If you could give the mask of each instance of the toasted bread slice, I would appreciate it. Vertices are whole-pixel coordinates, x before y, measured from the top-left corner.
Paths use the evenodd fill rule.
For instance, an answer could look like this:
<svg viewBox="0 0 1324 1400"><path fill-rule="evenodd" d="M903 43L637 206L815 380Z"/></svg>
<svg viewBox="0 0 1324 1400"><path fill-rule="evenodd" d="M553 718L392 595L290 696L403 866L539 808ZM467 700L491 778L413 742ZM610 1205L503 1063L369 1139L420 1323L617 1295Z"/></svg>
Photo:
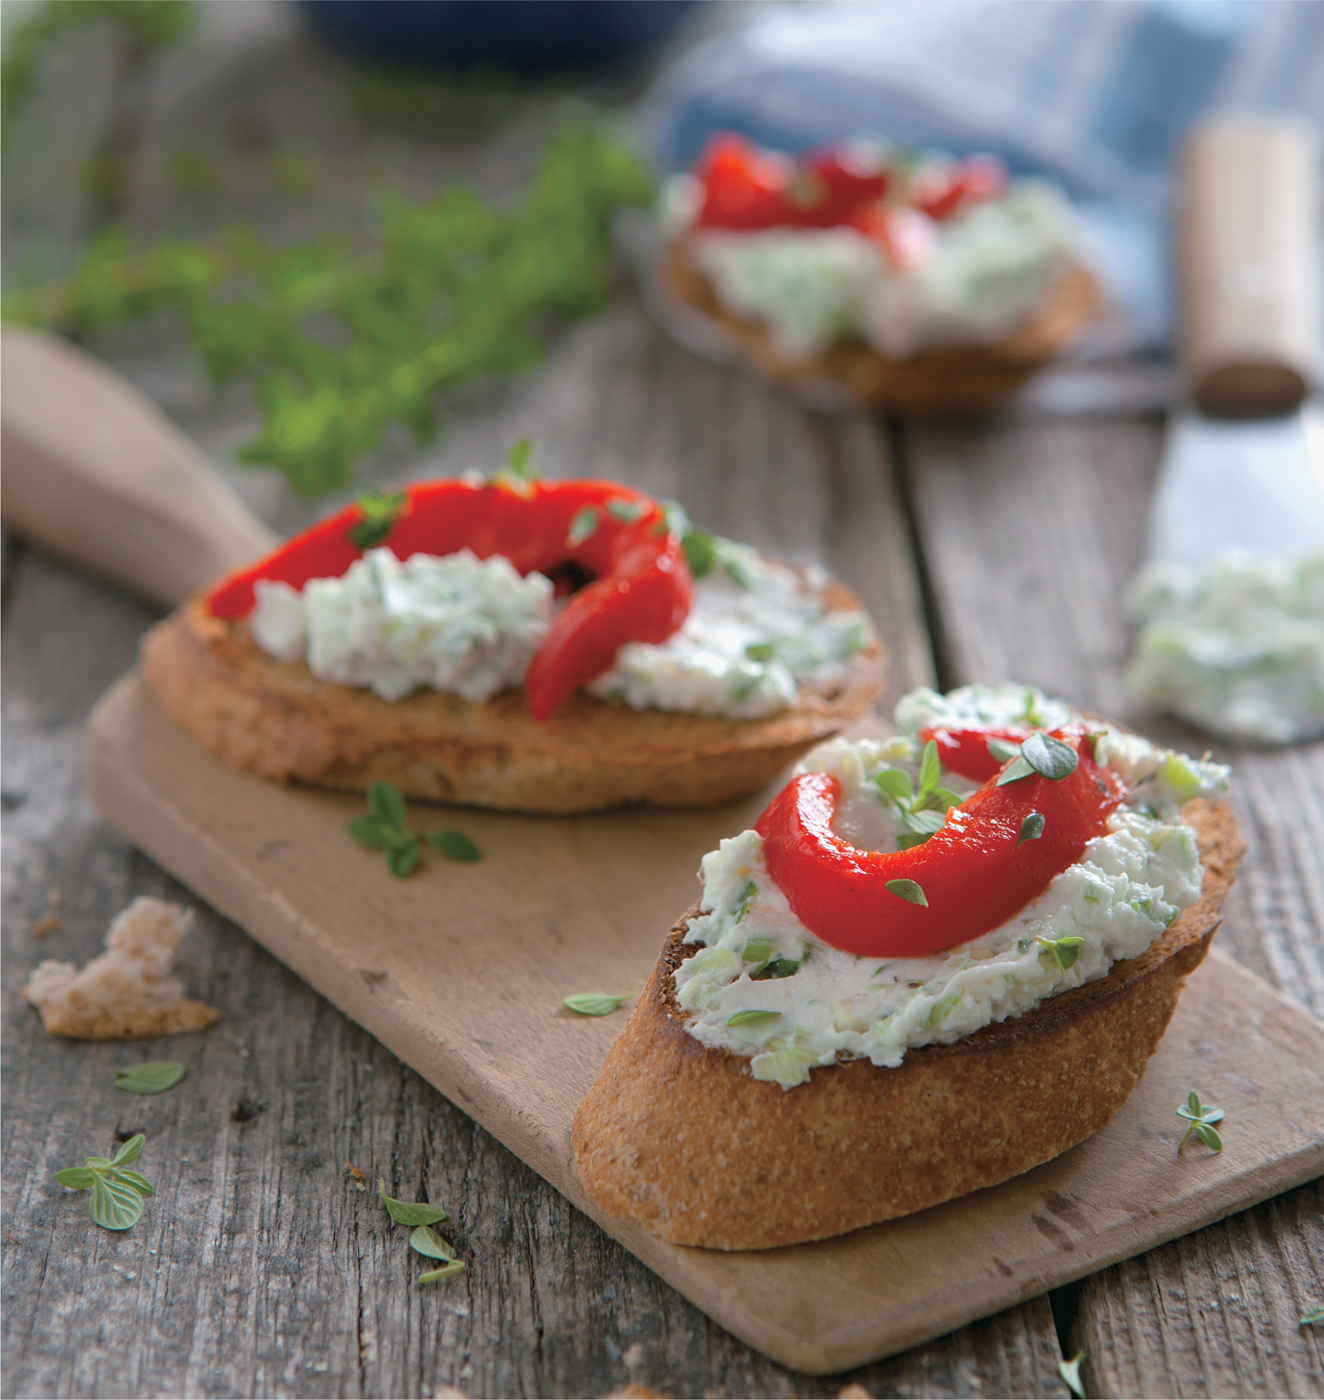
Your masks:
<svg viewBox="0 0 1324 1400"><path fill-rule="evenodd" d="M990 407L1009 395L1071 342L1084 324L1098 315L1102 304L1098 288L1088 271L1076 264L1065 268L1048 290L1039 306L1006 338L996 343L947 346L923 350L903 358L891 358L861 339L843 339L814 356L796 360L786 358L775 347L764 323L731 312L721 301L709 278L692 263L683 241L670 246L667 269L675 295L726 329L773 381L792 385L821 380L840 381L860 406L918 415L976 411Z"/></svg>
<svg viewBox="0 0 1324 1400"><path fill-rule="evenodd" d="M427 689L389 703L366 690L317 679L304 664L277 661L255 645L245 621L219 620L194 598L146 635L141 654L143 677L168 716L222 763L269 778L361 792L378 779L392 783L410 797L533 813L576 813L632 804L655 806L712 805L749 791L869 709L885 687L885 657L876 641L848 661L845 679L826 690L803 687L795 706L762 720L738 720L612 705L580 691L569 697L546 723L533 720L523 690L506 691L481 704ZM859 610L860 600L832 581L823 595L829 610Z"/></svg>
<svg viewBox="0 0 1324 1400"><path fill-rule="evenodd" d="M655 972L574 1120L572 1145L590 1198L612 1215L634 1218L670 1242L724 1249L759 1249L818 1239L920 1210L1017 1175L1071 1148L1108 1123L1137 1084L1172 1015L1183 980L1205 956L1243 849L1230 805L1195 799L1182 810L1197 833L1205 874L1202 894L1144 955L1115 964L1106 977L1049 998L1027 1014L985 1027L958 1042L909 1050L900 1068L878 1068L860 1058L813 1070L810 1082L790 1090L751 1077L745 1057L704 1047L686 1031L671 973L698 948L681 942L697 905L674 927Z"/></svg>

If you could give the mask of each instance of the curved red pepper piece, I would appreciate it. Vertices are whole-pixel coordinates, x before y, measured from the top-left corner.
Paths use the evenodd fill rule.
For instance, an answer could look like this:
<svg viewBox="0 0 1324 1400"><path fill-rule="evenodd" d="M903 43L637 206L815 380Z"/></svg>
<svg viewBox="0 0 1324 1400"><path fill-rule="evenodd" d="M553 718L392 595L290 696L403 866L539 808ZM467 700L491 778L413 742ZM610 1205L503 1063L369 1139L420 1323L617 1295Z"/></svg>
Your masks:
<svg viewBox="0 0 1324 1400"><path fill-rule="evenodd" d="M682 625L691 608L693 584L678 537L666 529L664 513L651 498L610 482L590 481L471 484L443 480L407 488L405 505L382 543L403 560L420 551L443 557L466 547L480 558L503 554L521 574L550 573L569 563L593 575L595 580L572 595L551 626L525 677L525 687L534 717L545 721L568 694L611 667L618 647L627 641L663 642ZM259 580L280 580L298 589L312 578L342 576L362 553L348 535L363 520L359 506L351 506L295 537L258 564L227 577L206 596L211 612L222 619L246 616L255 604L254 584ZM597 527L576 546L568 544L572 523L589 507L597 512Z"/></svg>
<svg viewBox="0 0 1324 1400"><path fill-rule="evenodd" d="M1028 724L985 728L953 729L938 727L926 727L920 730L919 741L922 746L932 740L936 744L939 758L943 767L972 781L982 783L997 775L1005 764L988 750L988 739L1000 739L1017 747L1037 731Z"/></svg>
<svg viewBox="0 0 1324 1400"><path fill-rule="evenodd" d="M1052 878L1078 859L1089 840L1105 832L1107 817L1126 795L1118 775L1093 761L1088 742L1082 746L1083 726L1072 724L1054 733L1079 751L1079 765L1068 778L1053 781L1036 774L1000 787L991 779L959 807L950 810L945 826L921 845L904 851L875 853L857 849L831 831L841 792L839 781L824 773L797 776L773 801L758 822L769 870L803 924L828 944L854 954L888 958L925 956L969 941L1003 924L1045 889ZM913 880L925 892L928 908L912 903L885 888L893 880ZM1023 820L1035 811L1045 816L1043 835L1018 846Z"/></svg>

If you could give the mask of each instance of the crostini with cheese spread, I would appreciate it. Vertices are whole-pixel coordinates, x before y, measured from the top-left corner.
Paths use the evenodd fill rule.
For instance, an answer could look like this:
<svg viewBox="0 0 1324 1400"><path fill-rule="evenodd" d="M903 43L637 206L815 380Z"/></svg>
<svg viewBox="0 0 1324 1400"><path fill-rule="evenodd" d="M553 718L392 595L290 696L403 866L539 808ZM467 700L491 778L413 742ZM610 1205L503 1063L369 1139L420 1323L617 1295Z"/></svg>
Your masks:
<svg viewBox="0 0 1324 1400"><path fill-rule="evenodd" d="M773 379L792 384L835 380L861 405L918 413L982 409L1006 396L1066 347L1101 308L1099 292L1078 251L1068 204L1056 187L1039 179L1010 179L998 160L985 156L906 155L863 139L824 147L794 158L761 148L730 132L713 136L693 172L673 177L662 198L667 279L674 295L715 322Z"/></svg>
<svg viewBox="0 0 1324 1400"><path fill-rule="evenodd" d="M674 928L653 976L573 1123L574 1151L587 1192L608 1213L634 1218L672 1242L728 1249L764 1248L830 1236L994 1185L1058 1155L1109 1123L1139 1079L1171 1016L1183 980L1207 951L1242 849L1225 794L1229 769L1176 754L1026 687L968 687L946 695L915 691L898 705L899 734L887 740L832 741L809 754L755 825L703 858L703 895Z"/></svg>
<svg viewBox="0 0 1324 1400"><path fill-rule="evenodd" d="M816 568L785 565L744 546L693 529L678 508L609 481L538 481L508 469L494 476L423 483L346 508L183 606L146 636L142 652L144 678L168 716L226 764L273 778L358 791L384 780L415 797L527 812L579 812L627 804L666 806L716 803L751 789L868 709L884 688L884 654L857 597Z"/></svg>

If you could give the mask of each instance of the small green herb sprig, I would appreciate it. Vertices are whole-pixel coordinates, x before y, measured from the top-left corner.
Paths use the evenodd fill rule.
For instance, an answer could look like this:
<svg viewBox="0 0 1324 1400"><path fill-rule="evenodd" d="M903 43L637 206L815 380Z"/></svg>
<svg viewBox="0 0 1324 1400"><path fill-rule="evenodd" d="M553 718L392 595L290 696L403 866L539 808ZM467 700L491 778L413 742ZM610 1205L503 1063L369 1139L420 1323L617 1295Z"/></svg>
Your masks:
<svg viewBox="0 0 1324 1400"><path fill-rule="evenodd" d="M608 1015L615 1011L626 1001L637 993L632 991L618 996L599 993L582 993L564 997L563 1006L580 1016L587 1017L600 1017Z"/></svg>
<svg viewBox="0 0 1324 1400"><path fill-rule="evenodd" d="M1035 940L1044 950L1050 953L1062 971L1066 971L1073 967L1078 958L1079 950L1085 941L1081 936L1068 935L1057 939L1040 936Z"/></svg>
<svg viewBox="0 0 1324 1400"><path fill-rule="evenodd" d="M1072 746L1045 733L1035 733L1028 738L1018 747L997 739L988 739L987 745L991 755L1004 761L1012 760L997 780L997 785L1002 786L1036 774L1055 781L1064 780L1075 771L1079 761L1078 753Z"/></svg>
<svg viewBox="0 0 1324 1400"><path fill-rule="evenodd" d="M1058 1369L1059 1375L1063 1382L1078 1400L1085 1400L1085 1391L1080 1375L1080 1366L1087 1357L1087 1353L1083 1350L1078 1352L1070 1361L1064 1360L1059 1363Z"/></svg>
<svg viewBox="0 0 1324 1400"><path fill-rule="evenodd" d="M898 849L908 849L924 843L945 824L946 814L950 807L960 805L963 798L940 785L941 767L936 741L931 740L926 743L921 757L918 792L914 790L910 777L903 769L887 767L875 777L875 783L883 797L899 811L905 828L898 836Z"/></svg>
<svg viewBox="0 0 1324 1400"><path fill-rule="evenodd" d="M181 1082L187 1073L186 1067L180 1062L144 1062L116 1072L116 1089L144 1096L156 1095L167 1091Z"/></svg>
<svg viewBox="0 0 1324 1400"><path fill-rule="evenodd" d="M55 1181L72 1190L91 1190L88 1206L89 1217L97 1224L111 1231L124 1231L136 1224L143 1214L145 1198L154 1195L154 1189L144 1176L128 1167L142 1154L146 1139L140 1132L123 1143L113 1157L88 1156L83 1166L63 1169L55 1173Z"/></svg>
<svg viewBox="0 0 1324 1400"><path fill-rule="evenodd" d="M1197 1091L1191 1091L1185 1104L1177 1106L1176 1113L1190 1124L1178 1148L1179 1154L1193 1135L1215 1152L1220 1152L1224 1149L1221 1137L1214 1125L1224 1120L1223 1109L1203 1105Z"/></svg>
<svg viewBox="0 0 1324 1400"><path fill-rule="evenodd" d="M1324 1324L1324 1306L1320 1306L1309 1311L1299 1319L1299 1325L1303 1326Z"/></svg>
<svg viewBox="0 0 1324 1400"><path fill-rule="evenodd" d="M417 868L421 854L420 839L406 826L406 799L394 785L380 781L370 785L367 793L369 812L349 822L346 829L355 840L366 847L385 851L387 868L395 878L406 878ZM455 828L426 833L425 839L451 861L474 862L482 858L481 851L468 835Z"/></svg>
<svg viewBox="0 0 1324 1400"><path fill-rule="evenodd" d="M376 227L369 243L350 236L325 236L279 248L251 230L232 230L201 242L166 239L135 254L122 230L113 226L92 244L72 276L6 298L8 319L84 338L160 313L179 315L210 377L219 385L240 379L252 382L262 416L262 431L238 450L239 461L280 469L300 496L315 498L350 483L360 458L379 444L392 424L402 424L422 443L436 436L439 393L480 376L520 373L541 360L549 331L558 323L602 310L615 290L610 222L621 205L647 203L652 182L636 153L597 121L569 116L550 139L533 180L509 205L494 206L465 184L448 185L420 207L393 193L378 198ZM125 10L147 10L139 0Z"/></svg>
<svg viewBox="0 0 1324 1400"><path fill-rule="evenodd" d="M411 1228L410 1247L422 1256L443 1262L441 1268L427 1271L419 1276L419 1283L433 1282L453 1277L465 1271L466 1265L456 1254L454 1249L431 1227L446 1220L448 1214L443 1208L426 1203L411 1203L403 1202L387 1194L384 1180L379 1179L379 1195L390 1217L394 1222Z"/></svg>
<svg viewBox="0 0 1324 1400"><path fill-rule="evenodd" d="M356 503L361 513L362 519L348 531L348 539L358 549L365 550L379 546L388 538L397 520L405 509L407 498L405 492L379 494L367 493L359 496Z"/></svg>

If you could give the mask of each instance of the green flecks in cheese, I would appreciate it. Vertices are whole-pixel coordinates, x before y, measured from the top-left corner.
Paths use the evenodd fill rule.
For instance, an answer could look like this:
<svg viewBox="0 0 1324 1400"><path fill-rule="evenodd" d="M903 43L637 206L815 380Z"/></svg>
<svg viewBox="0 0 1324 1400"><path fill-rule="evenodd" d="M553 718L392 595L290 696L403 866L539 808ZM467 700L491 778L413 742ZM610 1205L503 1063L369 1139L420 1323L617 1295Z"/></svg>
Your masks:
<svg viewBox="0 0 1324 1400"><path fill-rule="evenodd" d="M797 570L763 559L753 548L720 540L720 562L695 581L693 609L678 632L662 644L628 643L619 649L612 669L589 684L590 693L641 709L651 708L748 719L765 717L794 704L802 685L828 686L844 678L846 661L871 641L872 628L862 611L828 612L821 599L827 577L818 569Z"/></svg>
<svg viewBox="0 0 1324 1400"><path fill-rule="evenodd" d="M711 280L722 302L737 313L764 321L778 350L794 360L810 357L842 337L861 336L887 355L903 357L930 346L995 342L1006 337L1037 306L1054 279L1073 256L1074 236L1068 204L1056 188L1037 180L1018 180L1001 196L939 223L930 223L932 250L916 266L896 267L872 238L848 226L820 229L773 228L753 231L690 230L687 246L696 265ZM665 223L676 228L683 184L666 202Z"/></svg>
<svg viewBox="0 0 1324 1400"><path fill-rule="evenodd" d="M1285 744L1324 735L1324 551L1277 558L1226 553L1200 569L1171 565L1151 565L1132 580L1127 605L1140 630L1126 678L1131 692L1154 707L1171 711L1211 732L1239 741Z"/></svg>
<svg viewBox="0 0 1324 1400"><path fill-rule="evenodd" d="M282 661L306 660L314 676L343 684L368 687L387 700L399 699L421 685L451 692L476 703L520 682L556 611L551 581L536 572L522 578L504 556L480 560L467 549L445 557L416 554L403 564L385 547L369 551L341 577L311 580L299 591L282 582L258 581L250 628L257 645ZM613 669L589 684L590 693L633 706L743 718L762 718L794 704L803 685L828 688L844 679L848 659L872 641L872 627L862 611L828 611L821 600L827 577L817 568L797 570L767 561L746 546L720 540L720 563L696 583L693 609L680 630L664 644L629 643L619 649Z"/></svg>
<svg viewBox="0 0 1324 1400"><path fill-rule="evenodd" d="M416 554L403 564L388 548L370 550L341 577L310 580L300 592L281 582L258 581L250 628L257 644L283 661L304 660L319 679L369 688L384 699L395 701L422 685L454 693L471 702L482 702L504 688L519 684L551 621L553 585L539 573L523 577L501 555L482 560L466 549L444 557Z"/></svg>
<svg viewBox="0 0 1324 1400"><path fill-rule="evenodd" d="M1221 765L1198 763L1102 725L1096 752L1128 782L1129 801L1112 815L1107 833L1089 843L1079 860L1055 877L1043 894L998 929L942 953L914 959L864 958L825 945L801 924L765 866L762 838L752 829L726 841L703 859L703 909L687 930L686 942L704 946L675 972L676 1000L689 1015L686 1030L702 1043L749 1057L751 1073L790 1088L809 1079L811 1068L862 1056L878 1066L897 1067L910 1047L955 1041L985 1025L1027 1012L1047 997L1106 975L1113 962L1144 953L1179 913L1199 899L1203 874L1193 829L1179 818L1178 805L1191 796L1222 796L1229 772ZM833 830L862 849L895 850L902 826L896 807L879 790L875 777L889 767L900 768L918 785L919 746L911 734L884 741L833 741L810 754L798 771L831 771L844 789ZM1026 687L968 687L944 697L931 691L912 692L898 706L898 719L913 732L930 723L1011 724L1030 702L1045 723L1057 725L1071 717L1070 708ZM960 793L974 790L968 781L944 772L942 782ZM751 1010L777 1013L775 1017L743 1018Z"/></svg>

